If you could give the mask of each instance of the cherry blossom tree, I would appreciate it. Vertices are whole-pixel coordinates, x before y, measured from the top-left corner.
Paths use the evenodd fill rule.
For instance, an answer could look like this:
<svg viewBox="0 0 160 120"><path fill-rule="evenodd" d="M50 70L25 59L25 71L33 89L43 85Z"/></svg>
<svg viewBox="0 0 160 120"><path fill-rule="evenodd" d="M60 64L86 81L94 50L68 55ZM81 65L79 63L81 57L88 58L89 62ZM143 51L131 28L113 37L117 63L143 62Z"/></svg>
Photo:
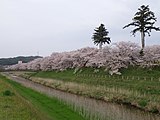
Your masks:
<svg viewBox="0 0 160 120"><path fill-rule="evenodd" d="M139 49L140 51L141 47L134 43L130 42L118 42L120 43L116 43L111 46L104 47L104 48L100 50L100 49L88 47L68 52L54 53L47 57L41 58L36 59L28 63L24 63L13 65L8 67L7 70L31 70L38 71L40 70L45 71L56 70L61 71L65 70L69 68L76 69L76 71L84 67L91 67L96 69L94 70L101 68L101 67L106 68L106 72L107 71L111 74L122 74L118 71L122 68L126 68L129 66L137 66L148 67L159 66L160 60L160 45L149 46L145 47L144 52L145 50L145 55L140 57L139 53Z"/></svg>

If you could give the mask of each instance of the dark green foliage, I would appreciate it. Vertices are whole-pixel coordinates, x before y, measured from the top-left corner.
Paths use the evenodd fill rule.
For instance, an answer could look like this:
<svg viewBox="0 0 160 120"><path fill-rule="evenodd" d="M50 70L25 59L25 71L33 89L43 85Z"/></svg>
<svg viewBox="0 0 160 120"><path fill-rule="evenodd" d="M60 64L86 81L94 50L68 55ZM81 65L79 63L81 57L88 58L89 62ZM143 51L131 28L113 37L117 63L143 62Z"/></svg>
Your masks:
<svg viewBox="0 0 160 120"><path fill-rule="evenodd" d="M104 24L101 24L99 27L94 30L95 32L93 35L92 40L93 38L94 44L99 45L100 50L101 49L103 44L108 43L106 44L110 44L111 40L110 41L110 37L108 37L108 33L109 33L107 30L107 28L106 30Z"/></svg>
<svg viewBox="0 0 160 120"><path fill-rule="evenodd" d="M1 58L0 61L0 66L9 65L13 65L18 63L18 61L23 61L21 62L26 63L33 60L39 58L43 58L39 56L30 56L26 57L20 56L19 57L9 58Z"/></svg>
<svg viewBox="0 0 160 120"><path fill-rule="evenodd" d="M141 107L145 107L147 105L147 101L145 100L140 100L142 101L138 101L140 102L138 103Z"/></svg>
<svg viewBox="0 0 160 120"><path fill-rule="evenodd" d="M13 93L9 90L5 90L3 93L4 96L11 96L15 94Z"/></svg>
<svg viewBox="0 0 160 120"><path fill-rule="evenodd" d="M152 30L160 31L160 28L159 27L155 27L153 26L157 20L157 19L154 14L154 12L150 11L149 6L150 5L142 5L138 10L134 16L134 18L132 20L134 21L129 24L123 27L123 29L130 26L134 26L136 28L131 31L132 35L136 36L135 35L136 32L140 32L141 34L142 50L145 46L145 39L144 39L146 34L148 34L150 36L151 29Z"/></svg>

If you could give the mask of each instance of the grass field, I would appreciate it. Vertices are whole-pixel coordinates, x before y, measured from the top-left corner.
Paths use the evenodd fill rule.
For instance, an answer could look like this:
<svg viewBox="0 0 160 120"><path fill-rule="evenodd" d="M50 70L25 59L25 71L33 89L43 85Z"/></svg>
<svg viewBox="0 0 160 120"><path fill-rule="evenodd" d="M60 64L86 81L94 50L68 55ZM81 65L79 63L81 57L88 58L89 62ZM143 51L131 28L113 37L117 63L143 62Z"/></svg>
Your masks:
<svg viewBox="0 0 160 120"><path fill-rule="evenodd" d="M34 77L47 78L52 78L58 80L60 80L66 82L85 83L85 84L90 85L99 86L99 85L111 88L113 87L126 89L130 90L134 90L139 92L143 94L156 95L160 95L160 80L159 82L160 74L160 69L152 70L139 69L137 68L138 69L133 69L123 70L122 73L123 76L111 76L107 75L105 78L106 73L102 71L98 72L100 73L94 73L93 75L93 70L91 69L83 69L81 73L73 74L74 71L73 70L69 70L62 72L51 71L49 72L38 72L37 74L33 74Z"/></svg>
<svg viewBox="0 0 160 120"><path fill-rule="evenodd" d="M59 101L55 98L51 98L45 95L28 88L24 87L21 85L13 81L9 80L2 76L0 76L0 82L4 84L0 84L1 86L0 85L1 95L5 89L11 89L11 91L14 91L14 95L5 97L2 95L1 96L3 100L4 101L0 101L1 107L4 109L1 109L0 114L1 117L0 118L4 118L3 120L46 120L85 120L79 114L75 112L70 108L63 103ZM29 102L31 107L29 109L26 102L27 101ZM37 112L33 112L36 110L38 110ZM21 96L23 97L18 97L18 95ZM12 87L7 87L8 85ZM22 98L24 101L24 102L21 100ZM6 119L3 117L7 117ZM36 116L38 117L33 117Z"/></svg>
<svg viewBox="0 0 160 120"><path fill-rule="evenodd" d="M24 98L21 97L11 85L6 82L2 76L0 76L0 120L43 120L44 117L42 117L42 119L37 115L38 111L37 113L36 109L33 109L33 105L25 101Z"/></svg>
<svg viewBox="0 0 160 120"><path fill-rule="evenodd" d="M111 76L102 69L98 70L100 71L96 73L94 73L94 69L90 68L82 68L84 69L80 70L75 74L73 69L67 70L62 72L52 71L46 71L48 72L43 71L35 73L33 73L25 74L25 76L35 81L45 85L50 86L54 88L66 91L91 97L98 99L101 99L107 101L112 101L120 103L129 104L133 105L140 108L148 111L160 113L160 68L149 69L143 68L130 68L121 70L122 74L121 76L115 75ZM44 78L46 79L41 79Z"/></svg>

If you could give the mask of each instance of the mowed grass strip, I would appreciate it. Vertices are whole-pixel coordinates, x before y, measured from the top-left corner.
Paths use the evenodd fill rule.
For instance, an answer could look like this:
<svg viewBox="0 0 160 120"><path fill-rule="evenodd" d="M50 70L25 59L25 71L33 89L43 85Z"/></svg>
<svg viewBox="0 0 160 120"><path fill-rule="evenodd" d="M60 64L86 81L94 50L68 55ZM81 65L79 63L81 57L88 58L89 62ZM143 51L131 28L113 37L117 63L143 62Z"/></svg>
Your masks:
<svg viewBox="0 0 160 120"><path fill-rule="evenodd" d="M24 99L20 97L18 93L16 92L14 88L5 81L4 77L0 76L0 120L41 120L45 119L45 117L39 118L41 117L34 113L37 113L35 109L31 109L33 108L32 104L27 103Z"/></svg>
<svg viewBox="0 0 160 120"><path fill-rule="evenodd" d="M58 99L49 97L45 95L28 88L25 87L21 85L20 84L13 81L9 80L4 77L2 78L4 79L14 87L19 93L22 96L27 100L31 102L36 108L37 109L39 109L42 114L43 111L43 114L47 116L48 120L86 120L76 112L72 110L69 106L65 105L64 103L59 101ZM46 118L45 120L47 120Z"/></svg>

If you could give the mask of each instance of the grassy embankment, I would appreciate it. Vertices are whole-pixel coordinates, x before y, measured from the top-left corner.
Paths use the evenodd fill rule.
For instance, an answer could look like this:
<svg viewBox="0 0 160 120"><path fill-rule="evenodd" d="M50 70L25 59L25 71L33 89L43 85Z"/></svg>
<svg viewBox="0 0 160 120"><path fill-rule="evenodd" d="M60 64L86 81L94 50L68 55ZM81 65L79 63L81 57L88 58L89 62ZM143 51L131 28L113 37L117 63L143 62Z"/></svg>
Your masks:
<svg viewBox="0 0 160 120"><path fill-rule="evenodd" d="M0 76L0 120L42 120L46 117L39 116L36 114L40 113L34 109L33 110L33 105L20 96L18 92L12 87L13 86L9 84L5 81L6 79L4 77Z"/></svg>
<svg viewBox="0 0 160 120"><path fill-rule="evenodd" d="M36 82L61 90L90 97L103 100L108 101L126 104L132 105L142 109L145 110L157 113L160 113L160 68L149 69L135 68L130 68L122 70L121 69L122 74L121 76L115 75L111 76L102 70L102 69L98 72L96 74L92 68L85 68L74 74L74 70L69 70L61 72L52 71L33 73L23 74L23 76L27 77Z"/></svg>
<svg viewBox="0 0 160 120"><path fill-rule="evenodd" d="M7 89L5 88L12 90L10 91L14 91L14 94L10 96L6 96L8 97L2 95L3 92L1 92L1 99L0 104L2 108L2 109L0 112L0 118L4 118L2 119L5 120L5 117L7 117L6 120L10 119L11 120L76 120L84 120L79 114L75 112L70 108L63 103L59 101L55 98L51 98L45 95L28 88L24 87L23 86L0 75L0 82L1 82L0 86L0 90L3 91ZM27 103L25 102L28 101ZM29 107L28 105L29 102ZM9 85L9 89L8 87Z"/></svg>

